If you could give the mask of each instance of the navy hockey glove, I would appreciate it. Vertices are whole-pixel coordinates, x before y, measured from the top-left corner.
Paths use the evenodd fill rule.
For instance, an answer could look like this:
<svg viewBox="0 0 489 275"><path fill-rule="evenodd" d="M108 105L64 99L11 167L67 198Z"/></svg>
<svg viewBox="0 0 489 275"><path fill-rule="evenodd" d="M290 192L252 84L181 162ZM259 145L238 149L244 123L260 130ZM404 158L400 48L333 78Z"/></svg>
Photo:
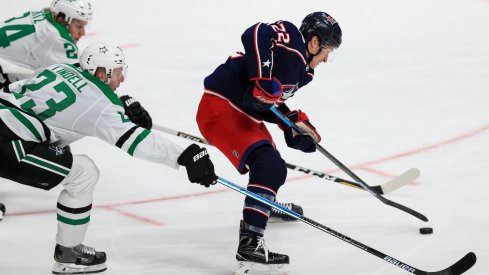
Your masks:
<svg viewBox="0 0 489 275"><path fill-rule="evenodd" d="M283 93L282 87L280 82L275 78L271 79L260 79L255 81L254 85L250 86L245 94L244 99L244 105L258 112L267 111L270 107L276 103L278 103Z"/></svg>
<svg viewBox="0 0 489 275"><path fill-rule="evenodd" d="M207 187L216 183L217 177L214 171L214 166L207 153L207 150L204 148L200 148L197 144L192 144L182 152L177 161L178 164L186 167L189 180L193 183L198 183Z"/></svg>
<svg viewBox="0 0 489 275"><path fill-rule="evenodd" d="M291 148L299 150L308 153L316 151L316 143L320 142L321 138L315 128L310 122L306 114L300 110L295 110L284 115L299 128L302 132L302 134L298 134L298 133L279 119L279 127L284 131L284 135L287 145Z"/></svg>
<svg viewBox="0 0 489 275"><path fill-rule="evenodd" d="M148 112L141 106L140 102L133 98L127 95L122 95L124 96L119 97L123 104L125 111L125 113L133 123L141 127L145 128L149 130L152 128L152 120Z"/></svg>

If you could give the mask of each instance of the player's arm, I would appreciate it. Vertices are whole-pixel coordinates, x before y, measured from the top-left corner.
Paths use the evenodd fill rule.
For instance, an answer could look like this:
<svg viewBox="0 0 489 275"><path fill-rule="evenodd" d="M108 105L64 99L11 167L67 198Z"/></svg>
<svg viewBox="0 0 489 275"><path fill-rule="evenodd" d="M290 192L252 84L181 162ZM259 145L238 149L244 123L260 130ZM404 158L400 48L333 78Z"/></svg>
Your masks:
<svg viewBox="0 0 489 275"><path fill-rule="evenodd" d="M273 51L277 38L277 34L268 24L262 23L257 23L249 28L242 34L241 38L245 51L245 59L247 63L248 72L251 80L268 79L272 79L273 57Z"/></svg>
<svg viewBox="0 0 489 275"><path fill-rule="evenodd" d="M127 115L132 122L139 126L149 130L152 128L152 119L148 112L141 104L138 100L128 95L124 95L119 98L123 104L125 111L125 115Z"/></svg>
<svg viewBox="0 0 489 275"><path fill-rule="evenodd" d="M104 109L99 117L95 121L94 127L95 135L110 144L114 145L134 157L150 161L164 164L173 168L178 168L177 159L185 149L172 142L144 128L138 126L132 122L124 113L124 107L117 105L109 105Z"/></svg>
<svg viewBox="0 0 489 275"><path fill-rule="evenodd" d="M186 167L188 177L191 182L198 183L207 186L215 183L216 176L214 172L214 167L207 153L206 149L193 144L185 149L157 134L147 129L138 126L131 122L128 117L124 114L124 109L120 106L108 106L97 120L95 127L96 136L117 147L134 157L158 163L161 163L176 169L181 165Z"/></svg>
<svg viewBox="0 0 489 275"><path fill-rule="evenodd" d="M289 120L297 126L300 130L301 134L298 133L293 129L282 121L281 119L277 118L277 122L280 128L284 131L284 135L286 143L289 147L295 149L308 153L316 151L316 143L319 143L321 141L321 137L314 126L313 126L305 112L303 112L300 110L294 110L285 112L285 107L282 111Z"/></svg>
<svg viewBox="0 0 489 275"><path fill-rule="evenodd" d="M245 49L245 58L250 79L253 83L248 88L243 99L245 106L257 113L266 113L269 107L278 102L283 93L282 86L279 80L272 76L272 71L274 63L273 56L273 51L278 38L277 33L270 25L262 23L259 23L247 29L241 37L243 45Z"/></svg>
<svg viewBox="0 0 489 275"><path fill-rule="evenodd" d="M48 66L52 64L75 64L79 63L79 52L78 48L74 42L59 36L59 34L53 32L48 35L43 41L41 45L34 50L36 51L33 56L42 57L42 60L39 60L39 66L42 67Z"/></svg>

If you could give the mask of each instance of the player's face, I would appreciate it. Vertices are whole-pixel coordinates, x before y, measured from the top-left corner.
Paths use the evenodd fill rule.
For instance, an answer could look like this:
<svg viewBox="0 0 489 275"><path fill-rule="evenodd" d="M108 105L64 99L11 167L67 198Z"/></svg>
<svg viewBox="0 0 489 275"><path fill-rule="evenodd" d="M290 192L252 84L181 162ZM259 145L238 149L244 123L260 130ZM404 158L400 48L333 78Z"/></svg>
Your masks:
<svg viewBox="0 0 489 275"><path fill-rule="evenodd" d="M309 64L309 66L311 69L315 69L320 63L326 63L328 60L329 55L332 51L333 53L334 48L330 46L323 47L323 48L318 45L314 45L316 46L314 50L319 51L319 53L313 57Z"/></svg>
<svg viewBox="0 0 489 275"><path fill-rule="evenodd" d="M85 28L87 24L87 22L76 19L72 19L72 20L69 26L68 27L69 32L72 38L74 39L75 43L77 43L81 37L85 35Z"/></svg>
<svg viewBox="0 0 489 275"><path fill-rule="evenodd" d="M115 68L113 71L111 79L109 83L110 84L108 84L112 91L115 91L125 79L124 72L123 68Z"/></svg>

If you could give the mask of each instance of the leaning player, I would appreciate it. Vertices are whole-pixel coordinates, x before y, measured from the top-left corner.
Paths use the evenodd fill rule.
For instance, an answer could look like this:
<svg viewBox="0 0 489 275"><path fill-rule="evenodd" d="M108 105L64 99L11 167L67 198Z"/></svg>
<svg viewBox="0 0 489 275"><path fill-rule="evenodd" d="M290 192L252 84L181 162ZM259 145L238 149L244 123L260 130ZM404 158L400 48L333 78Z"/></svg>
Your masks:
<svg viewBox="0 0 489 275"><path fill-rule="evenodd" d="M0 24L0 89L12 82L32 76L37 69L60 63L75 64L79 62L77 43L85 34L85 27L91 21L93 14L93 8L90 0L53 0L49 9L38 11L27 12L20 16L11 18ZM138 101L126 94L120 97L126 114L133 123L150 130L152 126L152 120L149 114Z"/></svg>
<svg viewBox="0 0 489 275"><path fill-rule="evenodd" d="M90 0L53 0L50 9L39 11L30 11L0 23L0 87L19 80L32 76L35 70L57 63L77 64L79 60L77 43L85 34L85 27L91 21L93 12Z"/></svg>
<svg viewBox="0 0 489 275"><path fill-rule="evenodd" d="M316 150L315 143L320 141L320 136L309 120L306 114L300 110L291 110L283 103L313 79L315 68L322 62L327 62L329 54L340 46L342 33L338 23L329 15L323 12L315 12L306 16L299 29L290 22L280 21L271 24L257 23L246 30L241 38L245 51L230 57L204 80L205 91L200 103L197 115L197 122L202 135L229 159L240 173L244 174L249 171L249 181L247 189L270 200L275 200L278 190L285 182L287 169L263 121L276 124L279 120L269 109L272 105L276 106L304 132L299 135L286 125L279 125L284 132L285 139L288 146L308 153ZM243 220L240 227L239 244L236 256L239 264L236 274L284 274L290 258L286 255L269 252L264 245L264 234L268 219L274 213L269 206L247 197L243 209Z"/></svg>
<svg viewBox="0 0 489 275"><path fill-rule="evenodd" d="M64 187L59 196L57 206L57 215L58 225L55 248L53 274L81 274L99 272L106 270L106 254L84 245L83 242L90 219L94 189L99 177L99 172L93 161L86 155L73 154L62 148L85 136L95 136L135 157L177 168L181 165L186 167L189 180L207 186L215 183L216 176L213 165L205 149L193 144L184 149L147 129L137 126L124 115L123 104L114 92L124 80L125 58L120 48L105 44L94 44L86 48L81 56L80 63L81 69L71 64L57 64L44 68L31 78L6 86L0 94L0 176L27 185L45 190L49 190L61 183Z"/></svg>

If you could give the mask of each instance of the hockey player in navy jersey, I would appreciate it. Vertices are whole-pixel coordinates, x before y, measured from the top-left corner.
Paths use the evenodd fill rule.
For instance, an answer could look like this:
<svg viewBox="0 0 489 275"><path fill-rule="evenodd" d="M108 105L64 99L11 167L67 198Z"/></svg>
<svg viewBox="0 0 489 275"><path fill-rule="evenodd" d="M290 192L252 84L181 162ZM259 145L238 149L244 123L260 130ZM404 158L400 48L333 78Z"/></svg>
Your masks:
<svg viewBox="0 0 489 275"><path fill-rule="evenodd" d="M197 122L202 135L229 159L241 174L249 173L248 190L273 201L279 189L286 179L287 169L263 121L276 124L283 130L286 142L289 147L308 153L316 151L315 143L322 139L303 111L290 109L284 102L313 79L315 68L321 63L327 62L329 54L340 46L342 34L339 26L333 17L324 12L314 12L305 17L299 29L288 21L279 21L270 24L258 23L245 30L241 37L245 52L239 52L229 58L204 80L205 91L200 103L197 115ZM235 274L286 274L286 268L290 258L286 255L269 252L264 245L263 234L272 209L268 206L248 197L244 201L243 218L241 224L238 250L236 256L239 266ZM278 118L268 109L274 105L298 126L302 129L303 134L297 134L289 127L280 123Z"/></svg>

